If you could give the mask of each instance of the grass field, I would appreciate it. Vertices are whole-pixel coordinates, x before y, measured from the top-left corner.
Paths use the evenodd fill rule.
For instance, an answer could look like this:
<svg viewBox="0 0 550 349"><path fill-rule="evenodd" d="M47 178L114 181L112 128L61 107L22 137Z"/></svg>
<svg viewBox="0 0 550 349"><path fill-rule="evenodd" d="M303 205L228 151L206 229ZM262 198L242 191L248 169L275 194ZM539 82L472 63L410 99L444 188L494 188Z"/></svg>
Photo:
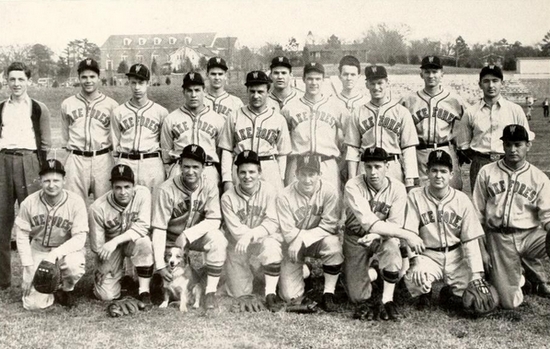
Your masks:
<svg viewBox="0 0 550 349"><path fill-rule="evenodd" d="M440 309L421 313L408 303L401 308L407 317L402 322L362 322L351 319L352 306L342 302L339 312L329 314L301 315L285 313L236 314L229 312L230 299L223 297L221 309L216 314L204 314L197 310L183 315L174 308L165 310L155 309L119 319L112 319L106 316L105 303L89 298L93 280L91 272L93 264L91 252L88 256L87 273L77 286L78 307L68 310L56 305L49 310L31 313L23 310L20 298L21 267L17 252L12 253L14 276L12 288L0 292L0 348L241 348L478 348L549 348L548 334L550 329L550 300L532 296L526 296L527 305L518 309L523 318L522 322L513 322L506 318L467 319ZM531 128L538 134L528 159L541 168L547 171L550 167L548 156L550 123L542 118L542 110L536 107ZM58 129L59 121L59 106L62 99L74 93L74 88L30 90L30 95L46 103L54 115L52 125ZM172 85L149 89L151 98L172 110L181 104L181 88ZM106 93L121 102L129 97L128 88L105 88ZM238 87L231 90L242 96L244 88ZM55 144L59 145L59 131L55 131ZM467 185L467 170L463 175Z"/></svg>

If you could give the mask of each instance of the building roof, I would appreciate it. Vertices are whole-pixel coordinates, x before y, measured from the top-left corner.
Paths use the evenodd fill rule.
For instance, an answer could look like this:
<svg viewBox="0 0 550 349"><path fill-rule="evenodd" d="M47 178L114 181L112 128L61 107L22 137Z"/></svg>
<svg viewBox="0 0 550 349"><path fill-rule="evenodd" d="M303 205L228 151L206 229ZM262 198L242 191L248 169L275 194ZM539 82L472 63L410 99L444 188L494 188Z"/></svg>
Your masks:
<svg viewBox="0 0 550 349"><path fill-rule="evenodd" d="M550 57L517 57L516 60L549 60L550 62Z"/></svg>
<svg viewBox="0 0 550 349"><path fill-rule="evenodd" d="M367 50L367 48L365 44L343 44L339 47L338 48L334 47L329 46L331 45L325 44L321 44L323 45L306 45L307 49L308 47L309 52L314 52L341 51L362 51Z"/></svg>
<svg viewBox="0 0 550 349"><path fill-rule="evenodd" d="M219 49L230 49L234 48L237 40L237 37L219 37L217 38L216 38L212 46L213 47Z"/></svg>
<svg viewBox="0 0 550 349"><path fill-rule="evenodd" d="M101 50L105 50L119 48L123 47L131 49L134 48L152 48L156 46L165 46L169 45L170 38L174 38L177 40L172 44L175 48L186 44L190 46L206 46L211 47L217 34L212 32L213 33L189 33L167 34L150 34L128 35L111 35L101 47ZM154 45L154 39L157 38L161 39L160 45ZM130 39L131 41L129 45L124 45L124 39ZM146 41L144 45L139 45L139 39L145 39Z"/></svg>

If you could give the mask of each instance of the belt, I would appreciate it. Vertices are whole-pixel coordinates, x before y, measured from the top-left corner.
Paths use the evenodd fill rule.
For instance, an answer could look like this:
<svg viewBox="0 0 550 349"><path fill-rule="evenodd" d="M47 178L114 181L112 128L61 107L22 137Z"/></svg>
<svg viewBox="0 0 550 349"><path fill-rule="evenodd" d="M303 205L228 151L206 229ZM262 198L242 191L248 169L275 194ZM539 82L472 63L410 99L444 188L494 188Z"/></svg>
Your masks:
<svg viewBox="0 0 550 349"><path fill-rule="evenodd" d="M493 233L507 234L522 233L529 232L534 230L537 228L524 229L508 227L501 227L499 228L490 228L490 231Z"/></svg>
<svg viewBox="0 0 550 349"><path fill-rule="evenodd" d="M36 154L37 152L36 150L20 149L2 149L0 152L4 154L13 155L22 156L30 154Z"/></svg>
<svg viewBox="0 0 550 349"><path fill-rule="evenodd" d="M159 152L154 152L150 153L118 153L121 158L133 160L140 160L150 158L155 158L160 157L160 156Z"/></svg>
<svg viewBox="0 0 550 349"><path fill-rule="evenodd" d="M500 154L488 153L483 153L476 151L474 151L474 154L477 156L494 161L500 160L500 159L504 156Z"/></svg>
<svg viewBox="0 0 550 349"><path fill-rule="evenodd" d="M440 147L450 146L448 145L451 143L447 142L442 142L444 143L439 143L435 144L435 143L430 144L426 143L422 143L416 146L416 148L420 150L429 149L436 149Z"/></svg>
<svg viewBox="0 0 550 349"><path fill-rule="evenodd" d="M388 160L392 160L399 161L400 157L400 154L388 154Z"/></svg>
<svg viewBox="0 0 550 349"><path fill-rule="evenodd" d="M457 244L450 246L433 248L429 247L426 247L426 249L435 251L440 252L448 252L452 251L456 249L460 246L460 243L457 243Z"/></svg>
<svg viewBox="0 0 550 349"><path fill-rule="evenodd" d="M261 161L275 160L276 157L273 155L269 155L267 156L260 156L257 158Z"/></svg>
<svg viewBox="0 0 550 349"><path fill-rule="evenodd" d="M105 154L112 150L112 147L108 147L97 151L89 151L73 150L69 149L73 154L86 157L91 157L99 155Z"/></svg>

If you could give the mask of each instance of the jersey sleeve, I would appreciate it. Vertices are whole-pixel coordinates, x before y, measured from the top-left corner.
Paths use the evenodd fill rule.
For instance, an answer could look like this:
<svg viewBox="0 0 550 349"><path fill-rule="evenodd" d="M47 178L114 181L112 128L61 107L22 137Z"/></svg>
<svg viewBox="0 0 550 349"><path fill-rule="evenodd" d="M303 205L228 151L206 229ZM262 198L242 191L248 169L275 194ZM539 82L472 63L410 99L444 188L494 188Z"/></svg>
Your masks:
<svg viewBox="0 0 550 349"><path fill-rule="evenodd" d="M66 147L69 140L69 131L70 121L71 123L70 117L67 112L67 103L68 102L64 101L61 106L61 129L62 147Z"/></svg>
<svg viewBox="0 0 550 349"><path fill-rule="evenodd" d="M483 229L480 223L474 207L470 201L466 196L463 196L460 201L460 204L464 206L462 221L461 242L464 243L482 237L484 233Z"/></svg>
<svg viewBox="0 0 550 349"><path fill-rule="evenodd" d="M347 129L345 133L345 138L344 143L348 146L347 149L346 160L349 161L360 162L360 155L361 137L359 121L360 112L360 108L354 110L349 119L349 121L347 124Z"/></svg>
<svg viewBox="0 0 550 349"><path fill-rule="evenodd" d="M482 225L484 225L486 220L486 213L487 191L487 187L486 172L483 167L479 172L475 184L472 195L473 204L475 209L477 213L477 216Z"/></svg>
<svg viewBox="0 0 550 349"><path fill-rule="evenodd" d="M267 233L267 235L271 235L278 234L279 226L275 200L276 194L274 191L269 193L266 202L266 214L260 226L252 229L254 237L254 241L258 241L264 235L261 230L265 230Z"/></svg>
<svg viewBox="0 0 550 349"><path fill-rule="evenodd" d="M234 122L235 124L233 113L232 113L227 116L223 129L220 134L218 147L229 152L233 153L234 147L233 137L234 131ZM235 112L235 116L236 114L238 112Z"/></svg>
<svg viewBox="0 0 550 349"><path fill-rule="evenodd" d="M394 191L392 203L390 211L386 219L386 222L393 223L402 228L404 224L406 205L407 205L407 196L406 189L399 183L392 183L392 191Z"/></svg>
<svg viewBox="0 0 550 349"><path fill-rule="evenodd" d="M161 187L154 191L153 203L152 207L151 226L152 229L166 230L168 226L168 223L172 214L173 201L166 189Z"/></svg>
<svg viewBox="0 0 550 349"><path fill-rule="evenodd" d="M286 196L282 195L277 198L276 201L278 220L284 240L288 243L292 242L296 238L300 231L296 226L296 224L291 207Z"/></svg>
<svg viewBox="0 0 550 349"><path fill-rule="evenodd" d="M419 143L417 132L412 116L408 109L401 106L399 106L400 112L403 116L403 126L401 134L400 145L401 148L406 148L418 145Z"/></svg>
<svg viewBox="0 0 550 349"><path fill-rule="evenodd" d="M238 206L234 207L231 193L235 190L231 188L231 190L223 194L221 200L221 210L223 214L225 227L228 233L236 240L240 239L242 236L250 231L249 227L241 223L240 219L235 212L238 210Z"/></svg>
<svg viewBox="0 0 550 349"><path fill-rule="evenodd" d="M550 181L547 176L541 173L541 188L537 200L536 205L538 208L538 217L543 227L546 231L550 231Z"/></svg>
<svg viewBox="0 0 550 349"><path fill-rule="evenodd" d="M416 234L419 235L419 229L421 220L420 219L420 211L416 200L414 195L416 190L414 189L408 194L407 201L405 212L404 224L403 228ZM418 190L423 190L422 188Z"/></svg>
<svg viewBox="0 0 550 349"><path fill-rule="evenodd" d="M119 108L117 108L112 112L111 119L111 135L113 148L115 152L119 152L120 151L119 146L121 134L119 119L117 116Z"/></svg>
<svg viewBox="0 0 550 349"><path fill-rule="evenodd" d="M287 155L291 153L291 142L290 135L287 122L285 121L284 116L281 120L280 132L277 140L277 144L278 154L281 155Z"/></svg>
<svg viewBox="0 0 550 349"><path fill-rule="evenodd" d="M219 195L218 187L209 183L205 190L209 190L206 194L206 201L204 207L204 220L189 228L185 229L183 233L191 243L197 240L203 236L208 232L215 229L219 229L221 221L221 215Z"/></svg>
<svg viewBox="0 0 550 349"><path fill-rule="evenodd" d="M364 232L368 233L370 230L373 224L380 220L376 214L372 212L370 204L367 198L362 195L361 194L355 183L355 181L351 180L346 184L344 194L344 203L351 211L363 229Z"/></svg>
<svg viewBox="0 0 550 349"><path fill-rule="evenodd" d="M148 189L144 189L139 191L139 193L135 199L139 200L138 205L138 215L136 220L132 222L132 223L128 230L129 231L133 232L132 236L132 240L134 241L142 237L148 236L150 227L151 219L151 195Z"/></svg>
<svg viewBox="0 0 550 349"><path fill-rule="evenodd" d="M170 117L166 117L162 123L160 139L161 151L163 162L164 164L168 164L172 163L172 159L170 155L170 150L172 150L174 144L171 133L172 125Z"/></svg>
<svg viewBox="0 0 550 349"><path fill-rule="evenodd" d="M323 203L322 201L323 209L321 219L317 227L309 229L302 235L304 244L307 247L329 235L337 233L337 227L340 217L340 201L335 188L328 186L322 189Z"/></svg>
<svg viewBox="0 0 550 349"><path fill-rule="evenodd" d="M105 227L103 219L103 215L101 211L101 208L94 205L91 205L89 211L90 237L90 247L93 252L97 253L105 243L106 240Z"/></svg>
<svg viewBox="0 0 550 349"><path fill-rule="evenodd" d="M74 219L71 233L72 235L83 232L88 234L89 230L88 217L87 213L86 206L82 198L75 196L74 198L74 202L71 203L71 206L74 217Z"/></svg>
<svg viewBox="0 0 550 349"><path fill-rule="evenodd" d="M471 107L467 108L462 118L455 126L457 128L455 132L456 136L456 142L458 149L466 150L470 148L470 144L473 137L473 133L471 126L471 122L473 110L474 106L469 106Z"/></svg>

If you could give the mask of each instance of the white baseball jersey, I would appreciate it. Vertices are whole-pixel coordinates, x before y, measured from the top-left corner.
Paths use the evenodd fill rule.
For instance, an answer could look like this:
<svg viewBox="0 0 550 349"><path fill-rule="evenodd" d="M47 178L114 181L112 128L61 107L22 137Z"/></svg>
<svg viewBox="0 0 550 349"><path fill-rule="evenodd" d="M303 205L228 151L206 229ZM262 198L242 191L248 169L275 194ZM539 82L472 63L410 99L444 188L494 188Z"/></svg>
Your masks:
<svg viewBox="0 0 550 349"><path fill-rule="evenodd" d="M120 105L114 110L111 122L113 147L116 152L121 152L128 153L132 152L149 153L160 150L160 136L162 123L169 112L163 107L149 100L143 107L136 106L130 101Z"/></svg>
<svg viewBox="0 0 550 349"><path fill-rule="evenodd" d="M296 89L292 88L290 94L283 99L281 99L273 93L273 90L270 90L268 94L269 99L276 103L278 106L281 111L284 107L286 105L291 101L299 98L301 96L300 95Z"/></svg>
<svg viewBox="0 0 550 349"><path fill-rule="evenodd" d="M491 229L511 228L524 229L531 229L540 225L547 231L550 220L550 181L544 173L527 161L520 169L514 170L507 166L503 159L483 167L479 172L473 192L473 200L482 224Z"/></svg>
<svg viewBox="0 0 550 349"><path fill-rule="evenodd" d="M111 116L114 109L118 106L117 102L101 93L93 101L89 102L80 93L63 100L61 107L61 132L63 145L72 150L91 151L97 151L112 146L111 135Z"/></svg>
<svg viewBox="0 0 550 349"><path fill-rule="evenodd" d="M210 106L213 111L227 118L229 116L234 114L237 110L243 106L242 100L236 96L232 95L225 91L222 95L216 97L206 92L204 96L205 97L204 101L205 105Z"/></svg>
<svg viewBox="0 0 550 349"><path fill-rule="evenodd" d="M332 99L339 103L342 103L345 108L351 113L354 110L370 101L370 97L359 93L353 96L349 97L344 96L341 92L332 95Z"/></svg>
<svg viewBox="0 0 550 349"><path fill-rule="evenodd" d="M148 189L143 186L136 185L134 188L134 194L130 202L126 206L122 206L117 203L114 197L114 193L110 191L99 198L90 206L89 212L90 234L90 246L92 251L97 253L105 243L118 236L129 231L132 236L132 241L149 235L149 231L151 218L151 195Z"/></svg>
<svg viewBox="0 0 550 349"><path fill-rule="evenodd" d="M173 158L179 158L184 147L190 144L196 144L201 146L204 150L207 156L207 161L214 162L219 162L217 150L220 135L223 129L225 122L225 117L213 111L210 107L206 107L196 115L184 106L169 114L165 119L162 126L161 137L161 147L163 150L163 159L164 163L170 163Z"/></svg>

